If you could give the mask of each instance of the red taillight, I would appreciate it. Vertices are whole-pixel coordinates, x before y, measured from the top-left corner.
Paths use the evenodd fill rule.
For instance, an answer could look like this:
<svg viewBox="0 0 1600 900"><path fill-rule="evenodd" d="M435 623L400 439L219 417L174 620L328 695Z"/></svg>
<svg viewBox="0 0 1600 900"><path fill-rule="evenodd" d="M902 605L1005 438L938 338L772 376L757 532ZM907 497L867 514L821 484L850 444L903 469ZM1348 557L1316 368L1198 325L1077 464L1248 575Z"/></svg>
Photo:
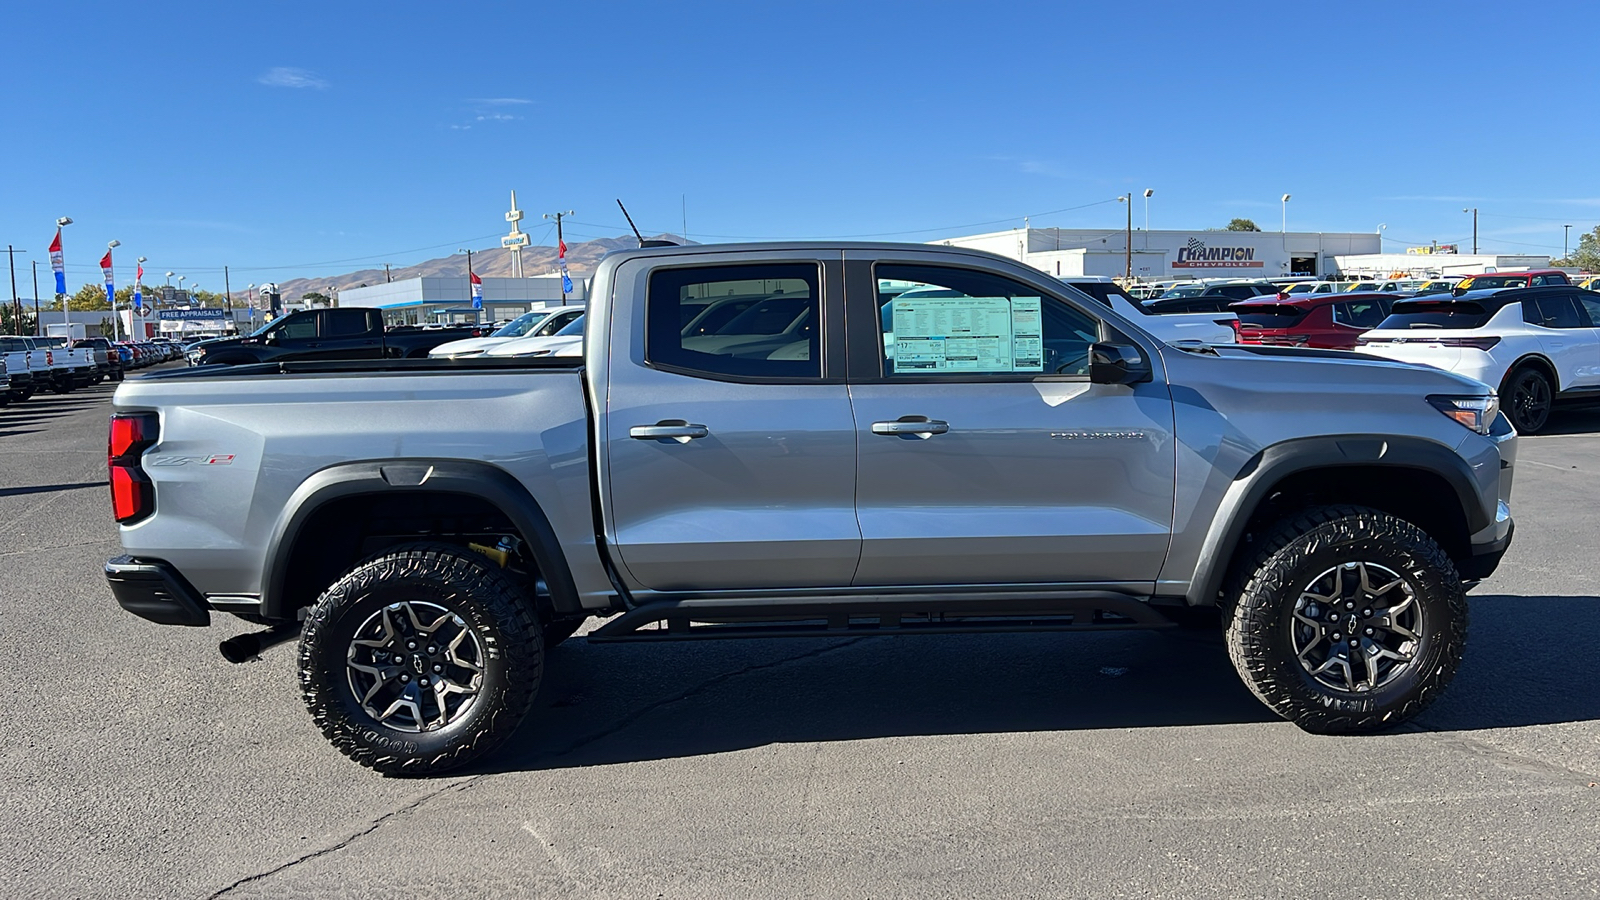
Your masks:
<svg viewBox="0 0 1600 900"><path fill-rule="evenodd" d="M1496 346L1501 340L1499 336L1484 336L1486 337L1442 338L1438 343L1443 346L1469 348L1481 350L1489 350Z"/></svg>
<svg viewBox="0 0 1600 900"><path fill-rule="evenodd" d="M128 524L150 514L155 506L153 485L141 468L140 455L157 441L160 420L155 414L141 414L115 415L111 419L108 443L108 466L114 516L118 524Z"/></svg>

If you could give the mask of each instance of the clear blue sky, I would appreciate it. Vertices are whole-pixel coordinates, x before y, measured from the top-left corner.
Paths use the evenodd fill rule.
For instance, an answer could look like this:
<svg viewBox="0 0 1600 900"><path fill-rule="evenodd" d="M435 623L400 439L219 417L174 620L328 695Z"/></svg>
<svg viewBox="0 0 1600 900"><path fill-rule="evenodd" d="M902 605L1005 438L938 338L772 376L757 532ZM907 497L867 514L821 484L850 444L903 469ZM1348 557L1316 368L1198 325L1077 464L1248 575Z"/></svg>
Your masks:
<svg viewBox="0 0 1600 900"><path fill-rule="evenodd" d="M1470 205L1480 208L1480 245L1487 250L1561 253L1564 222L1577 234L1600 223L1600 114L1594 58L1600 3L1489 3L1057 2L1046 3L303 3L12 3L6 15L0 242L17 244L25 295L27 260L44 260L54 218L66 214L69 282L93 282L106 241L120 239L119 271L144 254L154 281L171 268L215 290L228 263L236 291L246 282L334 273L385 262L404 264L495 241L513 187L546 244L540 212L577 209L569 239L622 232L613 198L623 197L646 232L682 231L682 197L695 239L868 235L907 240L1033 224L1117 228L1124 217L1115 195L1153 187L1153 227L1212 228L1244 215L1275 231L1285 191L1291 230L1371 231L1386 222L1390 250L1418 241L1471 242Z"/></svg>

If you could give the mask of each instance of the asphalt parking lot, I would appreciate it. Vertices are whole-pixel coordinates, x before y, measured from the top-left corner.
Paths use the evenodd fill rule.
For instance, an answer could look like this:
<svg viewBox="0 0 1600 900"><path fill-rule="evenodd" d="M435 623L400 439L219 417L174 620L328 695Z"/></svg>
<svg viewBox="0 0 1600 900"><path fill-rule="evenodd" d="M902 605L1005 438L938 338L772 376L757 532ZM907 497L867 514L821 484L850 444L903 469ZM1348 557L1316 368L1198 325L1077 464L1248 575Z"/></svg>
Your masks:
<svg viewBox="0 0 1600 900"><path fill-rule="evenodd" d="M297 696L289 643L241 666L225 663L215 645L251 627L222 615L209 630L156 627L116 608L99 569L118 549L104 486L104 432L110 384L0 409L0 715L7 724L0 770L0 897L1148 897L1547 897L1600 893L1600 677L1595 646L1600 630L1600 412L1557 414L1552 435L1522 440L1516 478L1517 541L1498 573L1472 593L1472 632L1466 661L1452 689L1410 727L1366 738L1316 738L1272 717L1241 685L1215 637L1136 632L591 646L578 637L552 652L538 709L505 751L463 775L432 780L384 779L347 761L320 737Z"/></svg>

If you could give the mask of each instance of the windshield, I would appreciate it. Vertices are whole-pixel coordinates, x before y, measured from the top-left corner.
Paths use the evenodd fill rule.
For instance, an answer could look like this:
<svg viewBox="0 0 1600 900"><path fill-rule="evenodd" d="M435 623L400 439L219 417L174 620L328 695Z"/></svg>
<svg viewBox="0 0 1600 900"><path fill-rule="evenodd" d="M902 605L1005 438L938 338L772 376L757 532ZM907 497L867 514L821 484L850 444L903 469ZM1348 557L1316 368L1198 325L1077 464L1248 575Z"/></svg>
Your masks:
<svg viewBox="0 0 1600 900"><path fill-rule="evenodd" d="M1317 286L1315 283L1299 283L1290 286L1282 292L1289 295L1304 294L1308 294L1313 292Z"/></svg>
<svg viewBox="0 0 1600 900"><path fill-rule="evenodd" d="M1526 275L1482 275L1463 280L1457 287L1469 287L1473 290L1525 286L1529 284L1530 277Z"/></svg>
<svg viewBox="0 0 1600 900"><path fill-rule="evenodd" d="M1205 290L1205 285L1185 285L1171 288L1160 295L1159 299L1184 298L1198 296L1202 294Z"/></svg>
<svg viewBox="0 0 1600 900"><path fill-rule="evenodd" d="M545 317L545 313L528 313L518 317L491 333L490 337L503 338L520 337L526 333Z"/></svg>

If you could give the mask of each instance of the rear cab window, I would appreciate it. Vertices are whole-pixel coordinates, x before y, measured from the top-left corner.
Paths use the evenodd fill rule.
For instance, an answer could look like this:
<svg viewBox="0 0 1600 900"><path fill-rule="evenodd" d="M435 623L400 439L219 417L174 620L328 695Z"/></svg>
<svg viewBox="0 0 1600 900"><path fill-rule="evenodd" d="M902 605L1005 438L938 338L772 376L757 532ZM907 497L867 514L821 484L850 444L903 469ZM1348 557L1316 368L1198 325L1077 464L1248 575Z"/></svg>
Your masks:
<svg viewBox="0 0 1600 900"><path fill-rule="evenodd" d="M1473 329L1481 327L1492 317L1494 312L1477 302L1466 300L1457 300L1446 297L1439 299L1427 299L1395 302L1390 313L1377 327L1385 330L1430 329Z"/></svg>

